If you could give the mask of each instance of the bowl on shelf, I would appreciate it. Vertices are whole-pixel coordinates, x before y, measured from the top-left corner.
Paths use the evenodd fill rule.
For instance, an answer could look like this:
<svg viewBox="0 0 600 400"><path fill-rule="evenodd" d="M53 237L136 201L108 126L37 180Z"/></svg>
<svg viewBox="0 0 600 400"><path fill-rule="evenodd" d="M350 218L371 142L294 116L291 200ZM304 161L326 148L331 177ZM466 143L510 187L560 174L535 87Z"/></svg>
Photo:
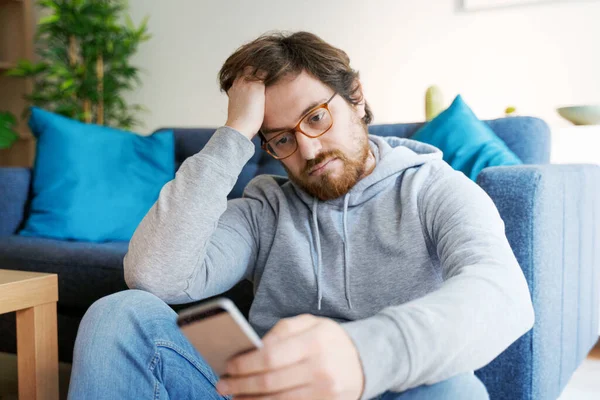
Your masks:
<svg viewBox="0 0 600 400"><path fill-rule="evenodd" d="M600 124L600 105L584 105L580 106L574 106L556 108L559 115L576 125L593 125Z"/></svg>

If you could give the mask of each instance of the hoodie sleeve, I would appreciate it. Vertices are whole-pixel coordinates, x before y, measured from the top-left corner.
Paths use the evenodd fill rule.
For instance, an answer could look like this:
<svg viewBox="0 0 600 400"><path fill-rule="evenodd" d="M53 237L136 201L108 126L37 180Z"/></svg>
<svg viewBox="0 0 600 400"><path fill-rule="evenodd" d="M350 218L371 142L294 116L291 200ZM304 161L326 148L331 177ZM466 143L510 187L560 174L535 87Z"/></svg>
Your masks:
<svg viewBox="0 0 600 400"><path fill-rule="evenodd" d="M505 235L504 224L492 200L478 185L440 161L424 184L417 202L423 229L439 259L444 282L439 289L413 301L386 308L370 318L341 324L357 347L365 377L365 388L361 399L368 399L388 390L400 392L425 384L434 384L458 374L479 369L490 362L533 326L534 314L527 283Z"/></svg>
<svg viewBox="0 0 600 400"><path fill-rule="evenodd" d="M233 187L243 167L254 153L254 144L238 132L228 127L220 127L202 150L184 162L173 179L162 188L158 199L141 222L130 241L129 248L124 260L125 281L129 287L148 291L170 304L185 303L201 299L224 292L241 280L251 276L257 249L256 236L251 214L261 207L258 201L246 199L227 200L227 196Z"/></svg>

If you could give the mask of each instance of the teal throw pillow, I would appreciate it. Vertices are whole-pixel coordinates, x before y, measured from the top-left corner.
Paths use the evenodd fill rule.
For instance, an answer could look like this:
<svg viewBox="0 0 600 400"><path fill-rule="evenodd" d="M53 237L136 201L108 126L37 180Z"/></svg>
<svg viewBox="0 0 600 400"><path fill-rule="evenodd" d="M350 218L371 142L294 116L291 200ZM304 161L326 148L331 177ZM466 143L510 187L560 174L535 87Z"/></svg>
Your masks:
<svg viewBox="0 0 600 400"><path fill-rule="evenodd" d="M33 174L33 197L28 218L20 235L45 237L68 240L100 242L129 240L140 222L156 200L163 185L174 178L175 171L174 148L174 136L172 131L161 131L145 137L125 131L98 125L85 124L32 106L29 125L38 142Z"/></svg>
<svg viewBox="0 0 600 400"><path fill-rule="evenodd" d="M445 110L432 120L419 129L411 138L412 139L430 144L440 149L443 153L443 159L455 169L461 171L471 179L475 181L480 171L486 167L516 165L523 163L508 147L503 140L498 137L488 125L478 119L459 94L449 108Z"/></svg>

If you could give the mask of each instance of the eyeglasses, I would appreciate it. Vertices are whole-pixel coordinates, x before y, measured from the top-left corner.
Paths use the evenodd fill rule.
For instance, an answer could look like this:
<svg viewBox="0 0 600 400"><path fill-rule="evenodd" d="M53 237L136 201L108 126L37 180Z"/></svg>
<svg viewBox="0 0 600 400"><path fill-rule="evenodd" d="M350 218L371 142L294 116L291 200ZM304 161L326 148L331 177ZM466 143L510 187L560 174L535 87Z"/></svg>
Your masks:
<svg viewBox="0 0 600 400"><path fill-rule="evenodd" d="M261 147L274 158L280 160L289 157L297 151L298 145L296 138L296 131L310 138L318 138L327 132L333 126L333 120L331 112L329 109L329 104L337 94L336 91L328 101L314 108L304 115L293 129L269 134L274 136L268 138L260 131L262 142Z"/></svg>

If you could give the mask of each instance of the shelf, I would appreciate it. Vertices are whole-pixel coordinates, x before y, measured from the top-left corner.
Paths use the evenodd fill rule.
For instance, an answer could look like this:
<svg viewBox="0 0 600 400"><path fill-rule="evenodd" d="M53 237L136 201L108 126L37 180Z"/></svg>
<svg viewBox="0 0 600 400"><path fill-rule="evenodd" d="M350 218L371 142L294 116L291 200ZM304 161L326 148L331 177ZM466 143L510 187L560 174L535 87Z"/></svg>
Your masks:
<svg viewBox="0 0 600 400"><path fill-rule="evenodd" d="M35 0L0 0L0 110L11 110L16 115L27 103L22 97L31 92L33 84L32 80L25 80L6 76L6 72L17 66L17 59L34 60L34 38L36 14ZM28 166L32 164L35 151L35 140L26 139L26 125L24 121L20 121L18 129L21 137L9 150L0 150L0 165L21 166Z"/></svg>

